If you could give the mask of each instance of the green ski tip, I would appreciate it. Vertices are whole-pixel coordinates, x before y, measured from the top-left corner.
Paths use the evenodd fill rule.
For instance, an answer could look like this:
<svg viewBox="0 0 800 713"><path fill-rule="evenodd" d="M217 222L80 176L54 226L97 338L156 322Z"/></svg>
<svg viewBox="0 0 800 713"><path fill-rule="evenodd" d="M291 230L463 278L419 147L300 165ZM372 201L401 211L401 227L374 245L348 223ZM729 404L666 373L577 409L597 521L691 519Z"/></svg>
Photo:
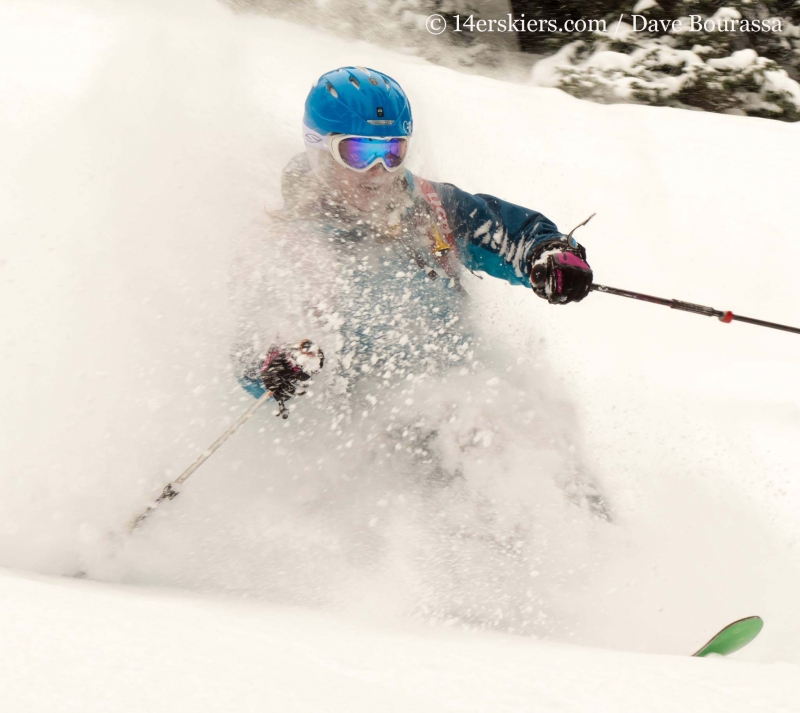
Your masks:
<svg viewBox="0 0 800 713"><path fill-rule="evenodd" d="M696 657L704 657L710 654L727 655L734 653L753 641L763 628L763 620L758 616L750 616L731 623L720 631L692 656Z"/></svg>

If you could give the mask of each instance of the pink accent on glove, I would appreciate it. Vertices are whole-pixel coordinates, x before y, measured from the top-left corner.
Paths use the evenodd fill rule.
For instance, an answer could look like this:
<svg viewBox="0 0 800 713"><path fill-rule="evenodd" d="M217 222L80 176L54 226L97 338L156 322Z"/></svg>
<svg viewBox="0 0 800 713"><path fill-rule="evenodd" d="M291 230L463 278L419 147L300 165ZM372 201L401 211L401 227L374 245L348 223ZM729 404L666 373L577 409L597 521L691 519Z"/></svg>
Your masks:
<svg viewBox="0 0 800 713"><path fill-rule="evenodd" d="M555 275L556 281L555 290L557 295L562 295L564 292L564 278L562 270L558 267L576 267L588 271L591 269L587 263L577 255L568 251L562 251L552 256L555 264Z"/></svg>
<svg viewBox="0 0 800 713"><path fill-rule="evenodd" d="M293 359L278 347L273 347L267 354L264 362L261 368L261 372L262 376L275 358L281 355L286 355L295 375L303 370L295 363Z"/></svg>
<svg viewBox="0 0 800 713"><path fill-rule="evenodd" d="M577 255L571 252L565 251L555 254L554 259L561 264L582 268L588 270L590 269L588 263L587 263Z"/></svg>

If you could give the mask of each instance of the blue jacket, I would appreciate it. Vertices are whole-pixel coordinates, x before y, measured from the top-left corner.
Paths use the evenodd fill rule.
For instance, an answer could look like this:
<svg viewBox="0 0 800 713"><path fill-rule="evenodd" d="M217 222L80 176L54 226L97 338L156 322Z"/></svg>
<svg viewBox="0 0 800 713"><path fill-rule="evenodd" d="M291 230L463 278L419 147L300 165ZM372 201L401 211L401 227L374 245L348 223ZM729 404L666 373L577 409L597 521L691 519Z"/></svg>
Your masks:
<svg viewBox="0 0 800 713"><path fill-rule="evenodd" d="M412 193L420 194L436 215L438 227L453 248L460 263L472 272L481 272L517 285L531 286L529 276L531 259L535 246L545 240L566 239L558 230L555 224L539 212L508 202L487 194L470 194L451 184L430 182L408 173L406 179L411 186Z"/></svg>
<svg viewBox="0 0 800 713"><path fill-rule="evenodd" d="M470 194L451 184L430 182L407 171L401 180L402 198L398 208L399 222L379 235L372 235L361 223L326 201L304 154L294 157L284 171L282 185L285 204L280 216L283 223L310 224L352 256L360 249L357 265L372 245L380 243L397 248L381 256L369 272L352 270L344 279L355 287L335 310L342 318L338 329L342 336L344 360L340 370L356 378L369 371L393 368L403 373L402 362L411 359L430 372L438 367L433 362L438 358L443 368L465 360L470 352L469 326L460 317L464 293L460 285L461 267L530 288L530 266L535 247L545 240L566 240L554 223L542 214L486 194ZM263 360L253 349L245 358L237 357L237 377L244 388L255 397L265 393L258 373ZM431 355L431 343L447 344L447 354ZM290 336L299 340L313 335L300 334Z"/></svg>

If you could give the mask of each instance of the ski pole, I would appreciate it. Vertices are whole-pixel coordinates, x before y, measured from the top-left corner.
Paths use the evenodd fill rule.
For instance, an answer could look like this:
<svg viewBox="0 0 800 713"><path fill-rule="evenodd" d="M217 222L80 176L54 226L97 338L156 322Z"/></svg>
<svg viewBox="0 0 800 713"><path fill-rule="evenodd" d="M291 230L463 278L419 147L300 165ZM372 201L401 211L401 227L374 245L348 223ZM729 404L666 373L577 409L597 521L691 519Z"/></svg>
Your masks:
<svg viewBox="0 0 800 713"><path fill-rule="evenodd" d="M730 311L723 311L709 307L672 299L666 299L626 290L619 289L593 283L591 290L661 305L683 311L690 312L710 317L717 317L720 321L727 323L738 321L793 333L800 334L800 328L793 327L766 321L735 315Z"/></svg>
<svg viewBox="0 0 800 713"><path fill-rule="evenodd" d="M237 421L230 427L179 476L165 486L158 498L132 520L129 526L129 531L133 532L163 501L174 499L179 493L179 486L183 483L237 430L254 415L257 410L272 396L272 392L267 391L241 415ZM279 404L281 412L285 411L283 404Z"/></svg>

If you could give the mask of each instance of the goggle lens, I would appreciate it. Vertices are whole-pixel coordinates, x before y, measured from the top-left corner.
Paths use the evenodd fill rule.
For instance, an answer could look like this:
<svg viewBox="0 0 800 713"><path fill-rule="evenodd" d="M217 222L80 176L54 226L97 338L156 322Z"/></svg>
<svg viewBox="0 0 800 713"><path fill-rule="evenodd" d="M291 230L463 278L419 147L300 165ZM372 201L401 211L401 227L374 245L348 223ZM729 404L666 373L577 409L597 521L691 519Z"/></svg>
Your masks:
<svg viewBox="0 0 800 713"><path fill-rule="evenodd" d="M408 143L406 138L394 138L388 139L364 137L348 137L340 141L338 145L338 152L344 163L355 169L364 169L372 165L382 158L388 168L397 168L402 164L405 158Z"/></svg>

